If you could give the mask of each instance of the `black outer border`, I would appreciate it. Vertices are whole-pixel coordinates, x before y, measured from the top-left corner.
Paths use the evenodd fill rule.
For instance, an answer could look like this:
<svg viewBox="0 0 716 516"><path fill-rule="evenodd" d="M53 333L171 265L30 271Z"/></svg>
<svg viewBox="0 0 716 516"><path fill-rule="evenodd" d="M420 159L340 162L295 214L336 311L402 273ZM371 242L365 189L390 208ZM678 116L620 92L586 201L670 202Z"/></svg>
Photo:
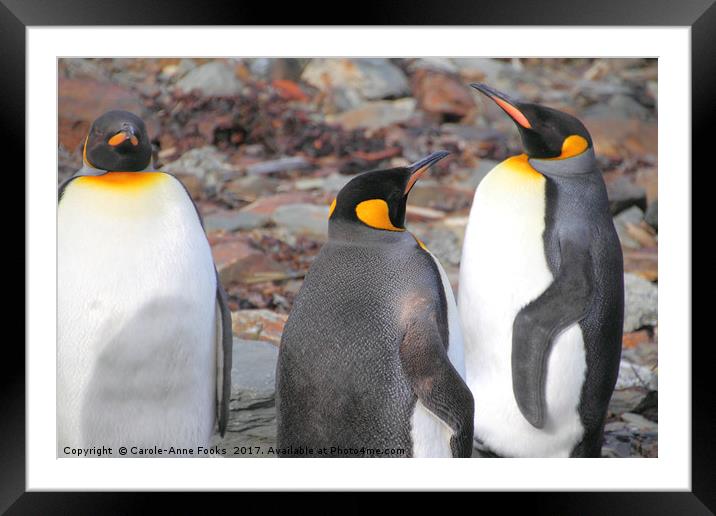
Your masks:
<svg viewBox="0 0 716 516"><path fill-rule="evenodd" d="M581 25L690 26L692 51L692 160L706 157L711 147L709 126L716 112L716 47L713 36L716 31L716 7L713 0L608 0L556 0L531 4L523 0L501 0L488 4L477 0L405 1L391 3L362 0L359 8L335 25ZM150 3L139 0L0 0L0 63L2 90L0 97L0 141L7 157L11 151L21 161L14 166L24 169L25 85L25 27L35 25L248 25L317 24L317 11L335 12L333 6L323 8L301 2L276 7L270 2L217 3L182 0L160 0ZM532 514L630 514L712 514L716 507L716 426L714 390L709 375L712 368L707 345L693 348L692 421L692 493L513 493L505 497L489 493L479 494L480 500L498 502L503 510L526 505ZM148 502L159 502L164 510L174 505L188 512L188 494L112 493L25 493L25 356L16 339L6 339L0 381L0 511L16 514L81 514L146 512ZM266 510L268 499L241 493L240 510ZM374 505L351 495L352 501L343 506L354 512L372 510ZM315 508L326 507L324 495L301 495ZM6 253L6 273L20 267L18 255ZM21 175L5 172L3 181L21 181ZM24 180L17 190L4 189L5 193L25 191ZM210 495L225 503L229 494ZM25 247L22 256L27 277ZM6 242L25 241L23 236ZM10 224L20 234L19 224ZM422 501L416 493L411 498Z"/></svg>

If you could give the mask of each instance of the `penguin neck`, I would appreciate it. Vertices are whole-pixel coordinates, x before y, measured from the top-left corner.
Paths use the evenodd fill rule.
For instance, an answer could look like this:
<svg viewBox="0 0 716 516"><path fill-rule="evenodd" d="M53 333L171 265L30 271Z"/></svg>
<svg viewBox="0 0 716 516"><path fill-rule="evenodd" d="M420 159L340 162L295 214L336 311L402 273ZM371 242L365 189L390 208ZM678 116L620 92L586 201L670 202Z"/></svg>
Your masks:
<svg viewBox="0 0 716 516"><path fill-rule="evenodd" d="M350 244L363 243L367 245L392 245L404 241L406 237L412 238L407 230L399 231L393 231L370 228L358 222L340 221L336 220L329 223L328 235L330 241L338 243Z"/></svg>
<svg viewBox="0 0 716 516"><path fill-rule="evenodd" d="M566 178L591 174L599 172L598 168L596 165L596 158L592 147L579 154L565 159L547 159L529 158L529 162L530 166L545 176L553 176Z"/></svg>
<svg viewBox="0 0 716 516"><path fill-rule="evenodd" d="M74 175L74 177L87 176L100 176L108 173L113 171L97 168L95 167L85 160L81 169L78 170ZM156 172L151 161L144 169L131 172Z"/></svg>

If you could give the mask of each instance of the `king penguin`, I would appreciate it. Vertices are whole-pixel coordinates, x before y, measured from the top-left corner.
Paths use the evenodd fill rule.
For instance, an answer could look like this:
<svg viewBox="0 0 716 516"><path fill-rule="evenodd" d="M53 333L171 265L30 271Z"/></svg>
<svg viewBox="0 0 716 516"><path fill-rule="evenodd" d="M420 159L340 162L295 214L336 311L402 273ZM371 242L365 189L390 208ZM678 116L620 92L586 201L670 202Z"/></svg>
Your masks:
<svg viewBox="0 0 716 516"><path fill-rule="evenodd" d="M540 457L600 457L606 411L619 370L623 314L623 262L620 244L609 211L605 184L597 166L591 136L579 120L563 112L536 104L519 102L483 84L472 85L510 115L519 130L525 153L509 158L496 166L479 184L468 219L461 262L458 302L464 333L467 381L480 412L475 422L475 445L487 456Z"/></svg>
<svg viewBox="0 0 716 516"><path fill-rule="evenodd" d="M230 389L232 331L226 296L220 285L201 219L191 198L179 179L151 168L151 145L143 121L132 113L112 110L94 120L84 144L83 167L60 186L58 210L58 305L57 394L58 452L61 456L66 447L110 447L115 455L119 446L146 448L194 448L209 445L216 419L222 436L226 427Z"/></svg>
<svg viewBox="0 0 716 516"><path fill-rule="evenodd" d="M277 433L279 452L288 456L471 457L473 432L473 399L462 377L464 370L461 330L455 300L444 270L427 248L404 228L407 196L418 178L433 164L449 154L441 150L408 167L370 171L357 176L344 186L330 207L329 238L312 265L299 292L283 332L277 366Z"/></svg>

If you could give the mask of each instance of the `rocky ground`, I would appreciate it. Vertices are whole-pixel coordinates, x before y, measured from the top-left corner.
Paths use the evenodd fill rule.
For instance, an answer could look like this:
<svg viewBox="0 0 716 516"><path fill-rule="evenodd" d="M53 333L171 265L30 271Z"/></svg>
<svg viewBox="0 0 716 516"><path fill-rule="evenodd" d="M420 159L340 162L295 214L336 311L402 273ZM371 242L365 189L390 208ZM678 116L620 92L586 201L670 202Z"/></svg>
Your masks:
<svg viewBox="0 0 716 516"><path fill-rule="evenodd" d="M81 165L81 146L92 119L108 109L126 109L144 116L154 141L156 167L176 174L186 185L202 213L222 282L229 293L235 334L235 364L229 429L223 446L269 444L275 442L274 369L282 328L303 278L326 237L328 204L351 175L370 168L404 165L438 148L452 153L412 190L406 225L439 257L456 289L462 239L474 189L487 172L504 157L522 151L514 124L497 108L468 87L469 82L482 81L519 98L540 102L577 115L592 133L625 256L626 309L620 377L610 407L603 455L607 457L657 457L658 389L657 345L658 221L657 157L657 60L631 59L444 59L161 59L61 59L59 63L59 181L71 175Z"/></svg>

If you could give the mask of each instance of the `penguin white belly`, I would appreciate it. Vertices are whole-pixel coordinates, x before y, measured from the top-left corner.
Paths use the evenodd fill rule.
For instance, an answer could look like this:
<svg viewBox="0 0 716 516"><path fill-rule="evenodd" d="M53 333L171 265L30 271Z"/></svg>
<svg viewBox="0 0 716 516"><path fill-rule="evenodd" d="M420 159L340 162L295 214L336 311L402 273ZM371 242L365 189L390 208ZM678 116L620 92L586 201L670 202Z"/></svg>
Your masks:
<svg viewBox="0 0 716 516"><path fill-rule="evenodd" d="M546 386L546 422L543 429L534 428L521 414L513 395L511 358L513 321L521 308L539 296L554 281L545 256L543 237L545 218L545 178L531 169L525 158L515 157L497 166L481 183L476 192L465 236L460 274L459 307L464 333L467 381L475 400L475 438L500 455L531 457L566 457L582 437L583 429L578 412L578 407L586 370L585 350L581 328L576 324L563 331L555 340L548 359Z"/></svg>
<svg viewBox="0 0 716 516"><path fill-rule="evenodd" d="M416 403L411 422L411 438L413 446L413 458L448 458L452 457L452 453L450 445L450 440L454 432L450 427L437 416L429 410L418 400Z"/></svg>
<svg viewBox="0 0 716 516"><path fill-rule="evenodd" d="M113 446L128 445L193 447L208 444L213 429L215 405L216 280L210 248L193 206L181 184L168 174L149 173L140 176L111 179L79 177L67 186L58 209L58 317L57 390L58 452L65 446Z"/></svg>

